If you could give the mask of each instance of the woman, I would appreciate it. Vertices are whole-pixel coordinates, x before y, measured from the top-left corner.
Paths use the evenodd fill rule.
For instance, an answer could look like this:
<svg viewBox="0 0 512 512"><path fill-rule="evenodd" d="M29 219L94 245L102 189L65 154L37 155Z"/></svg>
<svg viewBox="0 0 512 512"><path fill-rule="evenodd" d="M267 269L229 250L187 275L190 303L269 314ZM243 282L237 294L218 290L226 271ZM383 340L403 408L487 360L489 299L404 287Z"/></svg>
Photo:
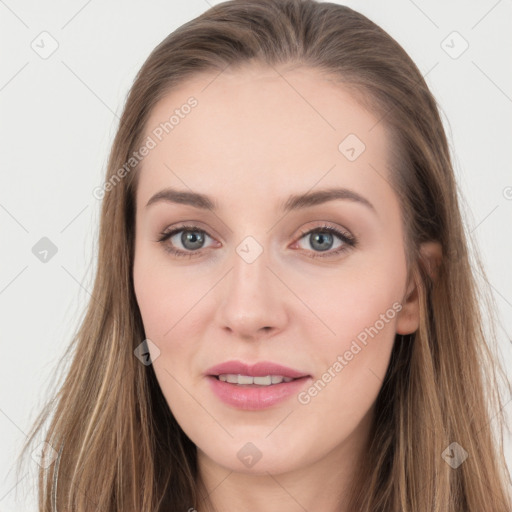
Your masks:
<svg viewBox="0 0 512 512"><path fill-rule="evenodd" d="M98 266L92 299L77 336L71 368L52 409L50 403L33 429L34 437L47 417L53 418L46 437L48 461L40 471L40 510L162 510L292 510L440 512L510 511L506 486L510 480L499 440L489 428L494 414L502 411L495 367L483 326L446 138L435 101L414 62L390 36L368 19L347 7L308 0L243 0L219 4L169 35L148 57L131 89L110 156L105 185L94 194L103 199Z"/></svg>

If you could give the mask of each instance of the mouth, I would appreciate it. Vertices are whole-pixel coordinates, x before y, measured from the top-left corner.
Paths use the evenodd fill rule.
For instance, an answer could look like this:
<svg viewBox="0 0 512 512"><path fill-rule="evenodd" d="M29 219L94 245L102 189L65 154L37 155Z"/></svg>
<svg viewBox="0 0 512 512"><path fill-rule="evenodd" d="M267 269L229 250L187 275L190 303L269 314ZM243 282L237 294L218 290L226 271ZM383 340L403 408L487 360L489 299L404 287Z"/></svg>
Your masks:
<svg viewBox="0 0 512 512"><path fill-rule="evenodd" d="M236 360L232 360L217 365L207 370L204 375L209 382L211 391L220 401L229 406L244 410L258 410L265 409L278 404L298 394L305 385L312 380L312 376L299 370L268 361L260 361L253 364L249 364Z"/></svg>
<svg viewBox="0 0 512 512"><path fill-rule="evenodd" d="M305 378L306 376L296 378L278 375L254 376L237 374L218 374L220 375L210 375L220 381L243 387L265 387L278 385L282 383L286 383Z"/></svg>
<svg viewBox="0 0 512 512"><path fill-rule="evenodd" d="M236 409L244 411L261 411L283 403L297 396L312 381L312 377L308 375L294 378L280 375L252 376L240 374L220 374L218 375L208 375L207 378L213 395L224 404Z"/></svg>

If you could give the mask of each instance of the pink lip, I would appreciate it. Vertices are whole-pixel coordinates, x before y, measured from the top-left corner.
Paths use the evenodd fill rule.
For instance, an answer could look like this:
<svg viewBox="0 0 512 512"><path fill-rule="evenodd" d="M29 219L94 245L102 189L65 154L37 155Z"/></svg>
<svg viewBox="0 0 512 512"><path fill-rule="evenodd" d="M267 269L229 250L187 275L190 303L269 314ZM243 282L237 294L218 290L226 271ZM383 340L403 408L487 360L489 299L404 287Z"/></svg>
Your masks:
<svg viewBox="0 0 512 512"><path fill-rule="evenodd" d="M311 376L299 371L273 363L265 361L250 365L237 361L228 361L208 369L205 374L215 395L226 404L245 410L260 410L273 406L298 393L311 378ZM239 374L253 376L279 375L295 379L295 380L267 386L239 385L221 381L216 377L221 374Z"/></svg>
<svg viewBox="0 0 512 512"><path fill-rule="evenodd" d="M299 378L309 376L306 373L267 361L263 361L250 365L244 363L239 361L228 361L212 367L205 371L205 375L213 375L217 376L221 374L238 374L256 377L258 376L275 375L280 375L284 377Z"/></svg>

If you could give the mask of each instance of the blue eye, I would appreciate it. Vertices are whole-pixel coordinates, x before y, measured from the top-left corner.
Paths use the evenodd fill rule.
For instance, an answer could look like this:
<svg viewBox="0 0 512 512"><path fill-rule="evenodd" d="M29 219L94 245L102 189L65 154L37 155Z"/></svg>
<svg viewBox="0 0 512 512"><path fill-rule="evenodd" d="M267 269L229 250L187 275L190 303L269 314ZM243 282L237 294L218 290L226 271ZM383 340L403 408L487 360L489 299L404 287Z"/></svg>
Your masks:
<svg viewBox="0 0 512 512"><path fill-rule="evenodd" d="M161 233L158 242L164 243L164 247L167 252L179 257L191 257L199 255L206 238L211 238L205 231L196 226L187 225L176 228L169 232L165 232ZM166 243L169 239L172 243L172 238L181 232L179 239L185 250L176 249L174 243L170 244Z"/></svg>
<svg viewBox="0 0 512 512"><path fill-rule="evenodd" d="M343 232L329 225L323 225L301 233L299 240L308 236L310 245L318 250L307 251L313 253L308 256L314 258L321 257L333 257L357 246L357 239L352 235L347 232ZM183 225L166 232L162 232L157 241L163 244L166 251L174 256L191 258L202 254L204 248L204 244L207 238L212 239L205 231L197 226L191 225ZM336 238L342 243L333 250L331 246ZM184 249L176 248L176 244L178 240ZM175 241L171 239L180 234Z"/></svg>
<svg viewBox="0 0 512 512"><path fill-rule="evenodd" d="M324 257L330 257L338 255L352 248L356 247L357 241L355 237L348 233L344 233L333 227L328 225L324 225L301 233L302 234L301 239L309 236L308 240L311 247L315 247L319 250L314 252L309 256L313 258ZM341 243L336 249L332 250L333 239L336 238L340 239Z"/></svg>

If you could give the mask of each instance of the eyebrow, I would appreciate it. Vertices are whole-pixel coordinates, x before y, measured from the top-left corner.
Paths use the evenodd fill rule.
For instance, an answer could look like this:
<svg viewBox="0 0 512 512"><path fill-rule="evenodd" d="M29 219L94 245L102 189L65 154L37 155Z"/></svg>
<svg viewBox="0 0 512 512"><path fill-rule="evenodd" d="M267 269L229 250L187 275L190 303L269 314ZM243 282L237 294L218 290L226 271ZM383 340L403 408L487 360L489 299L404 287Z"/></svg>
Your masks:
<svg viewBox="0 0 512 512"><path fill-rule="evenodd" d="M325 203L334 200L347 200L361 204L376 213L375 207L369 200L354 191L344 188L329 188L297 195L292 195L284 202L280 205L280 210L285 213L291 211L303 209ZM212 198L207 195L199 193L179 190L172 188L167 188L158 192L151 197L146 205L146 208L155 203L163 202L188 205L200 209L218 211L218 203Z"/></svg>

